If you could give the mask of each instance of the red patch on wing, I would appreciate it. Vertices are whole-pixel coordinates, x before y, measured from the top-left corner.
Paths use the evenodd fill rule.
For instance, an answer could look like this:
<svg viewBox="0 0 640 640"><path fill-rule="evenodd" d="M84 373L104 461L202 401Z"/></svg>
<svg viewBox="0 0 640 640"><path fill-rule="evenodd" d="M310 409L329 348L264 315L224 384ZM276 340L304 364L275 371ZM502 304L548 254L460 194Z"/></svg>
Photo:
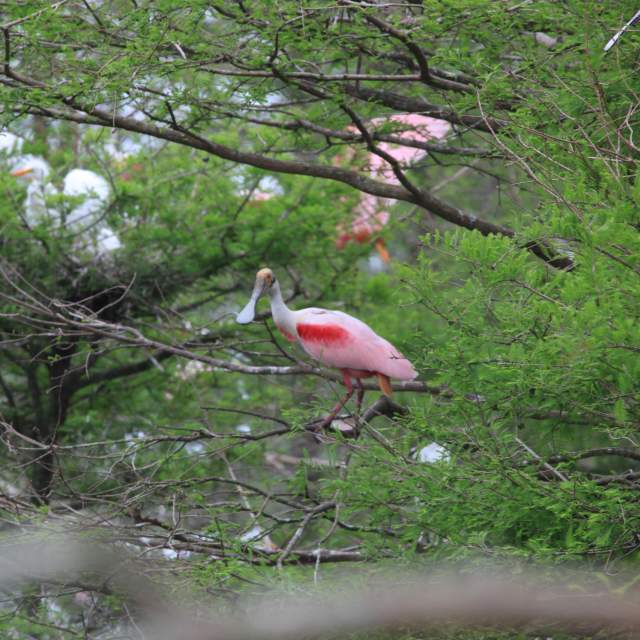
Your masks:
<svg viewBox="0 0 640 640"><path fill-rule="evenodd" d="M311 342L318 342L326 344L343 344L349 337L349 332L339 325L325 324L301 324L296 325L297 332L301 339Z"/></svg>
<svg viewBox="0 0 640 640"><path fill-rule="evenodd" d="M287 340L291 342L295 342L297 338L293 335L281 327L277 325L276 325L279 331Z"/></svg>
<svg viewBox="0 0 640 640"><path fill-rule="evenodd" d="M370 239L372 235L372 230L369 228L359 228L354 234L354 238L357 243L362 244L366 243Z"/></svg>

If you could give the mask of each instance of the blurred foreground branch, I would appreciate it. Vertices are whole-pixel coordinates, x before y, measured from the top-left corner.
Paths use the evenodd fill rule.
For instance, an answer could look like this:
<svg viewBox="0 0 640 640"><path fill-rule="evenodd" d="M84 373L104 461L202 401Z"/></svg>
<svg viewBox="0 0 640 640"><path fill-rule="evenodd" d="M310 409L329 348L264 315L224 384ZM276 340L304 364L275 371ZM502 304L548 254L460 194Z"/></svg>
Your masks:
<svg viewBox="0 0 640 640"><path fill-rule="evenodd" d="M142 628L148 638L193 640L253 638L257 640L310 638L338 634L384 629L391 632L430 628L448 624L505 628L552 628L582 634L613 630L632 632L640 630L640 609L636 598L616 595L602 588L595 590L593 576L582 572L569 581L563 576L529 574L515 579L505 574L478 572L462 575L442 568L432 578L392 575L377 579L376 586L359 590L350 585L331 584L332 594L315 592L307 598L295 599L278 594L242 603L243 614L217 616L211 609L206 616L186 613L186 607L173 608L145 574L157 575L161 562L149 558L135 559L121 550L114 550L103 544L90 544L86 542L76 542L67 534L64 539L38 534L27 541L5 542L0 548L0 586L5 592L30 582L76 585L102 592L118 593L135 606L132 633L138 637Z"/></svg>

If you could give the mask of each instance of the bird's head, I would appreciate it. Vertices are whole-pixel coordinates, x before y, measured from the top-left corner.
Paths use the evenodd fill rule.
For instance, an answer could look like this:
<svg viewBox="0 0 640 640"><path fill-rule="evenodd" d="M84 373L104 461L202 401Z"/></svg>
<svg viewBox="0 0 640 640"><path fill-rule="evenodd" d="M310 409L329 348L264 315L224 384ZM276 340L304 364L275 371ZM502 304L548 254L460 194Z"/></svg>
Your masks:
<svg viewBox="0 0 640 640"><path fill-rule="evenodd" d="M42 182L46 180L50 173L50 168L48 164L44 159L34 156L27 155L19 158L14 168L10 173L11 177L22 178L28 181L35 181Z"/></svg>
<svg viewBox="0 0 640 640"><path fill-rule="evenodd" d="M249 302L236 317L236 321L241 324L247 324L253 321L255 317L256 305L260 297L266 293L269 295L274 289L276 285L276 279L270 268L264 268L257 271L254 287Z"/></svg>

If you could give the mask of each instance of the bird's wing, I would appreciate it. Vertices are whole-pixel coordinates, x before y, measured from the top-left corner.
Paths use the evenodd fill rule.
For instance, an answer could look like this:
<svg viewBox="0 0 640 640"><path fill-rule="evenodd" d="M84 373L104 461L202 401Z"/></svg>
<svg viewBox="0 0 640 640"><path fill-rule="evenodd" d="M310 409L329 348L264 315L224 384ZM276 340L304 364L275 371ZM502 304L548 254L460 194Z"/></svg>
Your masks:
<svg viewBox="0 0 640 640"><path fill-rule="evenodd" d="M301 345L310 356L329 366L344 369L378 372L393 378L402 379L413 379L417 375L411 364L393 345L373 331L368 325L344 312L313 308L297 311L296 328Z"/></svg>
<svg viewBox="0 0 640 640"><path fill-rule="evenodd" d="M65 177L63 183L63 193L68 196L85 196L84 200L70 211L66 219L67 225L78 230L96 223L110 194L109 186L105 179L92 171L81 169L72 169Z"/></svg>
<svg viewBox="0 0 640 640"><path fill-rule="evenodd" d="M92 171L81 169L72 169L65 177L63 183L63 191L65 195L72 196L78 196L82 195L94 197L102 201L107 200L110 193L110 188L108 182L102 177Z"/></svg>

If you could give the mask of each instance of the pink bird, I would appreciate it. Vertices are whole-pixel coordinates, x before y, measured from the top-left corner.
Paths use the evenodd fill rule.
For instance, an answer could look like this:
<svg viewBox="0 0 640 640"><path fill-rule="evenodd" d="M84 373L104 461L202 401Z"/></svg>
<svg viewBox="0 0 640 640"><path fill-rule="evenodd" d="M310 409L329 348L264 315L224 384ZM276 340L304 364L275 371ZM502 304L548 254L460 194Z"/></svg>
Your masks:
<svg viewBox="0 0 640 640"><path fill-rule="evenodd" d="M393 203L391 199L380 198L363 192L354 211L355 215L352 221L350 229L346 229L343 224L338 226L339 235L336 241L337 248L342 249L348 243L352 241L362 244L369 241L388 223L390 216L388 209ZM423 142L445 138L450 129L450 124L446 121L418 114L396 114L389 117L374 118L370 123L374 129L386 124L393 123L405 127L398 131L393 131L393 135L404 140ZM425 149L385 142L379 142L377 148L388 154L404 167L420 161L427 153ZM368 153L367 158L367 168L371 176L392 184L400 184L392 167L386 160L374 153ZM390 257L382 238L378 237L375 242L376 249L384 262L388 262ZM353 161L354 153L347 156L348 161ZM349 126L348 130L357 133L357 129ZM338 157L337 162L342 163L344 158Z"/></svg>
<svg viewBox="0 0 640 640"><path fill-rule="evenodd" d="M380 389L387 397L392 395L390 379L413 380L417 374L411 362L386 340L375 333L368 325L344 312L311 307L295 311L290 310L284 302L278 282L270 269L264 268L257 272L254 288L248 303L237 316L236 321L241 324L247 324L254 320L257 301L265 293L269 298L273 319L278 329L288 341L299 343L310 356L323 364L341 370L346 394L317 428L328 427L354 393L353 379L357 387L357 414L359 415L364 393L362 378L377 377Z"/></svg>

